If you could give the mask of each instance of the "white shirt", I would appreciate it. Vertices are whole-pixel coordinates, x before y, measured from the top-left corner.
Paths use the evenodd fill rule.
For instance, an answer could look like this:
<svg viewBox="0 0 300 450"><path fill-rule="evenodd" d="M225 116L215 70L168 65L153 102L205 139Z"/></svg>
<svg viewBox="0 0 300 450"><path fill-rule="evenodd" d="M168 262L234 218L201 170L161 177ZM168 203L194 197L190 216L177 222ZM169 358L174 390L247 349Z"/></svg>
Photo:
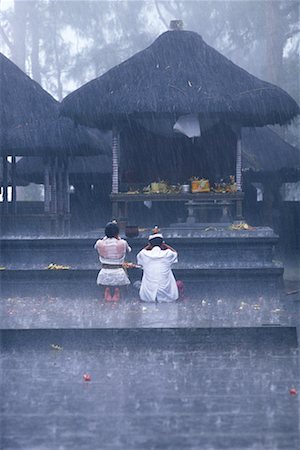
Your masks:
<svg viewBox="0 0 300 450"><path fill-rule="evenodd" d="M171 251L170 249L162 250L160 247L156 246L151 250L146 250L144 249L139 252L137 256L137 263L143 266L143 276L140 291L140 297L142 301L155 302L156 299L159 302L169 302L177 300L178 296L178 291L177 284L171 269L173 263L178 262L177 256L177 252Z"/></svg>
<svg viewBox="0 0 300 450"><path fill-rule="evenodd" d="M126 252L130 252L131 248L126 241L122 239L110 238L104 237L103 239L99 240L95 243L94 247L97 251L99 255L99 259L102 264L118 265L123 263L125 259Z"/></svg>

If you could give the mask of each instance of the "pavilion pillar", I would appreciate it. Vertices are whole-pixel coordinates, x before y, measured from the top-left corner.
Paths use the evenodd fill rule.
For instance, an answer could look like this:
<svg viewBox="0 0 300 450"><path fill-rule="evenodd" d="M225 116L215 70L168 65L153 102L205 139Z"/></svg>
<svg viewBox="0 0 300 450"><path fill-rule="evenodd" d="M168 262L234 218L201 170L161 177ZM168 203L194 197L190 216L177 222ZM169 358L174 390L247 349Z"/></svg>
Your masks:
<svg viewBox="0 0 300 450"><path fill-rule="evenodd" d="M3 211L6 216L8 213L8 165L7 156L3 156Z"/></svg>
<svg viewBox="0 0 300 450"><path fill-rule="evenodd" d="M112 194L117 194L119 191L119 156L120 142L120 138L118 130L116 126L113 126L112 131ZM114 219L118 218L118 205L116 201L112 201L112 216Z"/></svg>
<svg viewBox="0 0 300 450"><path fill-rule="evenodd" d="M51 191L50 184L50 165L49 158L45 158L44 163L44 210L45 214L49 214L50 212Z"/></svg>
<svg viewBox="0 0 300 450"><path fill-rule="evenodd" d="M50 210L51 214L56 214L57 212L57 189L56 170L56 157L55 157L51 159L50 175L51 193Z"/></svg>
<svg viewBox="0 0 300 450"><path fill-rule="evenodd" d="M11 177L12 195L12 199L11 197L12 205L12 212L15 216L17 212L17 200L16 181L16 156L12 156L11 167Z"/></svg>
<svg viewBox="0 0 300 450"><path fill-rule="evenodd" d="M59 233L64 234L64 220L65 216L64 205L63 182L63 161L60 157L57 160L58 163L57 168L57 207L58 219Z"/></svg>
<svg viewBox="0 0 300 450"><path fill-rule="evenodd" d="M53 157L51 161L50 179L51 187L51 200L50 204L51 222L51 231L53 234L57 234L57 225L58 227L57 218L57 158Z"/></svg>
<svg viewBox="0 0 300 450"><path fill-rule="evenodd" d="M237 190L240 191L242 190L242 145L241 138L241 134L240 130L237 137L236 156L236 178Z"/></svg>
<svg viewBox="0 0 300 450"><path fill-rule="evenodd" d="M69 235L70 233L70 197L69 176L69 161L68 157L66 157L63 163L63 174L62 178L63 186L63 198L64 220L64 230L65 234Z"/></svg>
<svg viewBox="0 0 300 450"><path fill-rule="evenodd" d="M64 203L63 188L63 163L61 159L58 159L57 172L57 210L58 214L63 214L64 210L64 206L63 201Z"/></svg>
<svg viewBox="0 0 300 450"><path fill-rule="evenodd" d="M237 191L240 192L242 191L242 146L241 133L241 129L239 126L239 128L236 134L237 134L236 155L236 177ZM242 200L238 200L236 204L236 219L238 220L242 220L243 216L242 205Z"/></svg>

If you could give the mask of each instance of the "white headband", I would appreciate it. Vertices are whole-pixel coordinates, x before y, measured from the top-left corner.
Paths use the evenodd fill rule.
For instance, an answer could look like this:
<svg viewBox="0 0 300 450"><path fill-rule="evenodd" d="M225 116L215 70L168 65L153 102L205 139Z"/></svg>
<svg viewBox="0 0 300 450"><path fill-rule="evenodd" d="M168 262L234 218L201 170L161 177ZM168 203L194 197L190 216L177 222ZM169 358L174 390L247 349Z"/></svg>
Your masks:
<svg viewBox="0 0 300 450"><path fill-rule="evenodd" d="M158 233L150 235L148 239L149 241L156 238L160 238L163 239L163 235L161 233Z"/></svg>

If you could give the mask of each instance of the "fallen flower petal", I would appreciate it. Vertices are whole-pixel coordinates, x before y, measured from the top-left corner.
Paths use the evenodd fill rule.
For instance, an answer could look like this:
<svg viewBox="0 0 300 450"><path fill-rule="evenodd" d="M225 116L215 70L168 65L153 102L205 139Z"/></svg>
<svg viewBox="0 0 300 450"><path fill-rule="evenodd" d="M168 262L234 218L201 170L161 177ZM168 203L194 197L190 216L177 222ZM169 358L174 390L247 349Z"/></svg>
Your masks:
<svg viewBox="0 0 300 450"><path fill-rule="evenodd" d="M88 374L84 374L83 377L84 381L88 382L91 381L91 376Z"/></svg>

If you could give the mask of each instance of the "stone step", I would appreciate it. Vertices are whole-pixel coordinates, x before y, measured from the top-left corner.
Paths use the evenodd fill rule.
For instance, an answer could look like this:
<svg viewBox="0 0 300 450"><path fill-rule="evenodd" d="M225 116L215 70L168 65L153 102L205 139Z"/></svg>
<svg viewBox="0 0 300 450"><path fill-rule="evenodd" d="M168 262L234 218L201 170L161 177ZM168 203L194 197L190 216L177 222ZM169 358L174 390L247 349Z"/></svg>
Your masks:
<svg viewBox="0 0 300 450"><path fill-rule="evenodd" d="M218 263L220 265L232 265L247 264L258 265L271 264L274 259L274 248L279 238L269 229L262 228L251 231L242 230L238 231L223 230L218 232L212 231L195 233L189 237L188 233L170 232L165 231L166 241L178 251L180 264L187 265L210 265ZM26 264L30 263L47 265L51 262L59 264L75 266L85 265L95 265L99 259L93 247L97 237L96 233L94 237L60 238L42 238L36 239L32 238L0 239L0 267L15 264ZM143 233L144 235L127 240L132 248L132 253L126 257L128 261L136 262L136 254L146 245L148 233Z"/></svg>
<svg viewBox="0 0 300 450"><path fill-rule="evenodd" d="M239 354L239 358L251 356L252 351L267 353L273 350L280 357L286 357L285 351L289 348L298 348L297 332L295 327L265 327L207 328L163 328L105 329L37 329L9 330L0 330L2 350L9 351L14 349L30 351L51 350L51 344L58 343L64 350L75 350L79 351L92 350L120 349L137 351L141 349L148 350L168 350L172 348L178 352L182 352L182 359L186 358L185 352L204 351L203 357L211 356L214 360L219 352L226 353L235 349ZM228 360L227 364L232 363Z"/></svg>
<svg viewBox="0 0 300 450"><path fill-rule="evenodd" d="M207 267L188 269L183 267L174 269L175 278L184 282L187 295L195 295L200 291L202 295L227 297L254 296L258 298L263 295L279 298L281 290L283 267L274 265L266 265L262 267L236 267L232 268L216 267ZM35 295L48 293L50 295L63 295L67 293L74 295L92 295L99 294L99 288L96 284L96 280L99 269L83 269L49 270L42 268L34 269L10 269L0 270L0 282L2 295ZM141 269L133 269L128 272L132 284L136 281L141 280L142 274Z"/></svg>

